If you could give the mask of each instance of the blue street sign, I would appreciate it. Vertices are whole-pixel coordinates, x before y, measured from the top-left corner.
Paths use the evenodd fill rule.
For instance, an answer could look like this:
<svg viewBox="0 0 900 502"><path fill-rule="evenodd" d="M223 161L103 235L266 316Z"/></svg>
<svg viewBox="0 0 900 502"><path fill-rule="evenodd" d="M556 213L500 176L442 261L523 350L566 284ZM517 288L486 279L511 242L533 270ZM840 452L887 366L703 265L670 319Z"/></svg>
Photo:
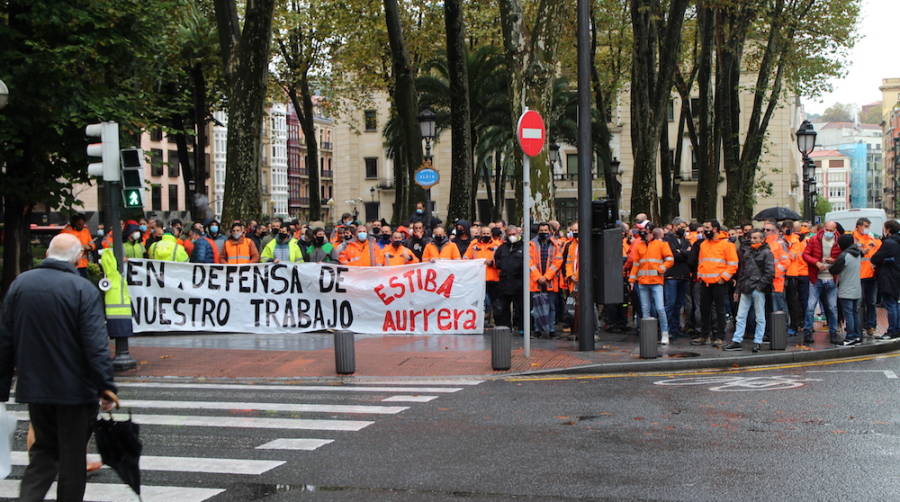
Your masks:
<svg viewBox="0 0 900 502"><path fill-rule="evenodd" d="M426 189L438 184L440 180L440 176L438 171L429 167L424 167L419 169L415 172L414 179L415 183Z"/></svg>

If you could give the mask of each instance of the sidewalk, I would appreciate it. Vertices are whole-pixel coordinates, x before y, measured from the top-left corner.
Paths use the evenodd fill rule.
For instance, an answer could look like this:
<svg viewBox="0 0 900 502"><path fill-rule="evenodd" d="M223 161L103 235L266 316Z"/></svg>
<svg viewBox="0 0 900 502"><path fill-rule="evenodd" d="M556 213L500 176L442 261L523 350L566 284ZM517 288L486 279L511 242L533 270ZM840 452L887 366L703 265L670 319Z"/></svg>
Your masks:
<svg viewBox="0 0 900 502"><path fill-rule="evenodd" d="M510 371L498 372L491 370L490 336L486 335L356 335L356 376L411 377L469 376L486 377L505 374L579 372L596 373L673 370L714 367L736 367L855 356L900 349L900 340L867 342L853 347L835 347L829 343L827 331L816 331L814 344L798 346L801 337L789 337L786 351L769 351L766 343L760 353L752 355L747 342L743 352L727 352L708 346L691 346L687 338L675 339L669 346L658 346L660 359L640 359L637 336L602 332L594 352L578 352L577 341L532 339L530 359L524 357L521 337L514 337L512 365ZM268 335L240 334L197 334L156 336L140 335L131 339L131 353L139 363L137 368L119 375L131 377L286 378L336 377L332 335L327 333Z"/></svg>

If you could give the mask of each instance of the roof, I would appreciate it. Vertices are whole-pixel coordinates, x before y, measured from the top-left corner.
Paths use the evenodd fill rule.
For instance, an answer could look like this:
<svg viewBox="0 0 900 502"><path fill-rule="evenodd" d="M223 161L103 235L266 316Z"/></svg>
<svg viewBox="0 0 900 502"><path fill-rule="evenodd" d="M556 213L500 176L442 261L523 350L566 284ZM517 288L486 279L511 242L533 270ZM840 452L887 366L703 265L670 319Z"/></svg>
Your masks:
<svg viewBox="0 0 900 502"><path fill-rule="evenodd" d="M846 156L837 150L830 149L826 150L814 150L810 155L811 158L824 157L844 157Z"/></svg>

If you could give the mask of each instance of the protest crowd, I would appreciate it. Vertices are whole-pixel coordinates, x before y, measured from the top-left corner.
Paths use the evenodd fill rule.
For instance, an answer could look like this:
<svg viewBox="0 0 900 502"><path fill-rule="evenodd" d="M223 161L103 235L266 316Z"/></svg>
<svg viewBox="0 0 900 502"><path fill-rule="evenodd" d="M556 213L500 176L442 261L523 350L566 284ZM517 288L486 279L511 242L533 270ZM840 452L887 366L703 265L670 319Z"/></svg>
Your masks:
<svg viewBox="0 0 900 502"><path fill-rule="evenodd" d="M603 327L608 331L636 333L641 317L658 319L660 345L680 337L690 337L692 345L709 345L731 351L742 350L742 339L752 337L754 353L767 341L766 314L782 310L788 317L788 336L802 336L803 343L811 343L815 321L825 321L833 345L854 345L866 338L896 339L900 334L900 223L889 219L882 229L874 229L867 218L859 218L854 229L844 229L834 221L815 226L803 221L769 221L726 228L717 221L691 222L678 218L666 225L656 225L639 213L631 225L621 222L624 304L597 305ZM146 258L166 261L228 264L300 262L339 263L348 266L395 266L439 259L484 259L486 264L486 324L510 326L521 335L524 321L522 292L526 278L531 293L530 330L537 337L572 337L574 332L575 292L578 280L578 223L543 222L533 225L531 242L524 244L521 229L502 220L488 223L458 221L447 227L436 221L428 222L421 202L405 224L393 228L384 221L358 222L347 212L336 226L271 218L267 223L250 220L225 224L213 219L186 225L179 220L140 219L123 222L125 258ZM92 253L112 245L112 232L90 234L81 215L74 215L63 233L75 234L87 252L77 266L82 275ZM878 306L887 310L888 327L884 333L876 333ZM524 252L530 256L530 277L523 277Z"/></svg>

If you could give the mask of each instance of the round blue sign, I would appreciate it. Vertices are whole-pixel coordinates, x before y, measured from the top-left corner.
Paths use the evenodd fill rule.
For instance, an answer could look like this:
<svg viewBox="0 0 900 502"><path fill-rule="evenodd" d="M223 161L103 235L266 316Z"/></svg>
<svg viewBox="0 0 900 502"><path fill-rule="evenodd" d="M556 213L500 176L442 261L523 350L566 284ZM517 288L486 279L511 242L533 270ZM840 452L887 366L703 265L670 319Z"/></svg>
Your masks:
<svg viewBox="0 0 900 502"><path fill-rule="evenodd" d="M419 169L415 172L414 179L415 183L424 188L428 188L437 184L440 180L439 172L435 169L426 167Z"/></svg>

